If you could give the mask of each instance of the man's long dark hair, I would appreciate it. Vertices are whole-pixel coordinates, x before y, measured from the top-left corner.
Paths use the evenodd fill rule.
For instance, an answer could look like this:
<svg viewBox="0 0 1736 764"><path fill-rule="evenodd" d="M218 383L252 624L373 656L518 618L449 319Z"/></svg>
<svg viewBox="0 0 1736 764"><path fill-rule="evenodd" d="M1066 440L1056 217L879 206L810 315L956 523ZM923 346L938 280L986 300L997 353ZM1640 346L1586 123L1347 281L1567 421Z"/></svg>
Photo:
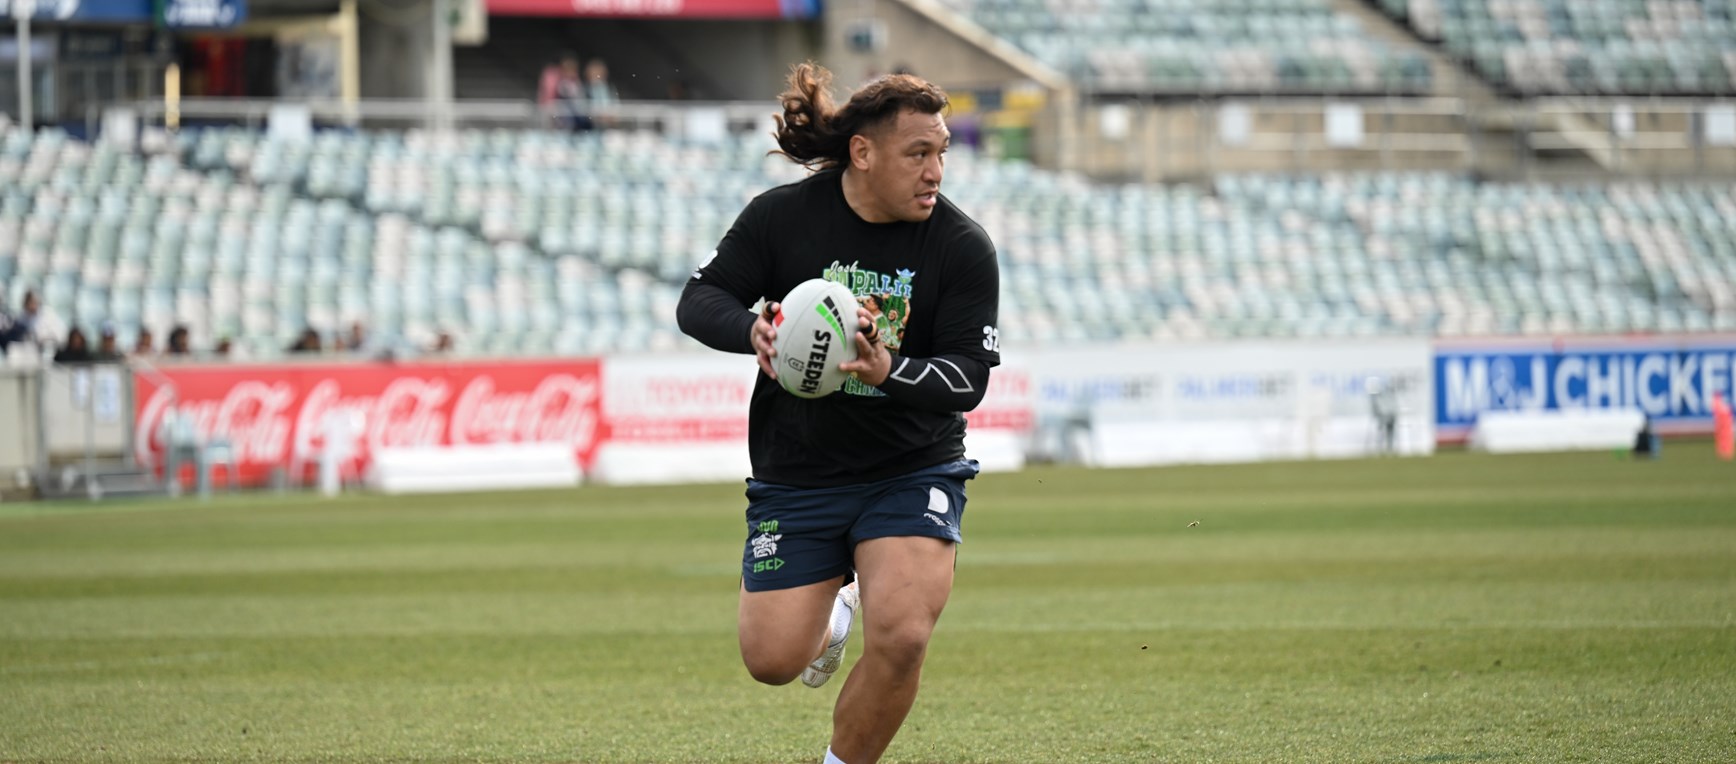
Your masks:
<svg viewBox="0 0 1736 764"><path fill-rule="evenodd" d="M854 93L843 107L835 109L830 92L832 73L812 61L793 66L788 82L788 89L780 96L783 116L774 116L777 126L774 135L781 149L776 152L811 169L831 169L848 165L850 137L880 128L908 109L924 115L941 113L949 104L947 96L939 87L912 75L897 74L880 77Z"/></svg>

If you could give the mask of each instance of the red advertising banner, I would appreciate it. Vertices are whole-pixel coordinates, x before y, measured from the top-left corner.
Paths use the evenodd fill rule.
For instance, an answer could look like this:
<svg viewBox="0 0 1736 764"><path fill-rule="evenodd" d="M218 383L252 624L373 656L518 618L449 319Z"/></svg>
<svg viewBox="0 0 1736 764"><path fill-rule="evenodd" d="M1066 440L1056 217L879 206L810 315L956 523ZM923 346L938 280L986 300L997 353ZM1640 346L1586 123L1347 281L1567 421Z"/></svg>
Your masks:
<svg viewBox="0 0 1736 764"><path fill-rule="evenodd" d="M375 450L392 447L556 442L570 444L582 466L588 463L605 434L600 423L601 375L597 360L552 362L491 362L440 364L357 364L173 366L137 376L136 450L141 464L161 465L167 418L187 418L200 438L227 437L236 452L242 483L260 483L279 467L298 479L308 477L326 446L325 432L347 433L349 442L335 444L349 474L361 474Z"/></svg>
<svg viewBox="0 0 1736 764"><path fill-rule="evenodd" d="M815 0L485 0L489 15L509 16L724 19L756 19L811 18L817 16L818 8Z"/></svg>
<svg viewBox="0 0 1736 764"><path fill-rule="evenodd" d="M968 427L973 431L993 430L1028 432L1034 425L1034 409L1035 397L1030 373L1025 367L1014 365L1004 365L992 371L984 398L975 409L965 414Z"/></svg>

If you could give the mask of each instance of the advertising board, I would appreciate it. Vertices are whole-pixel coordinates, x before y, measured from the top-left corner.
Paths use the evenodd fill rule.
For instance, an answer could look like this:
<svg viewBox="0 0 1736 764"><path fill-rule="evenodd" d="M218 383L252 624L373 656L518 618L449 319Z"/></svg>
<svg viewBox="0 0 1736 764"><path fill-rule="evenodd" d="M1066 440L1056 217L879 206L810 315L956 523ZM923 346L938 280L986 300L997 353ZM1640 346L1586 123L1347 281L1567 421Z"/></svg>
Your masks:
<svg viewBox="0 0 1736 764"><path fill-rule="evenodd" d="M1710 431L1712 394L1732 395L1732 371L1736 366L1736 337L1724 335L1639 338L1581 338L1437 343L1433 365L1434 384L1438 392L1433 413L1437 430L1442 440L1462 440L1485 412L1547 412L1585 410L1639 410L1659 432L1677 434Z"/></svg>
<svg viewBox="0 0 1736 764"><path fill-rule="evenodd" d="M262 483L277 469L285 470L293 480L307 480L323 449L337 447L347 473L361 475L374 451L384 448L427 446L471 446L498 443L563 443L585 465L606 434L600 423L601 376L599 362L589 359L553 362L488 361L475 363L215 365L164 366L151 374L136 374L135 456L145 465L161 465L165 444L165 421L185 416L202 442L219 435L233 447L243 483ZM327 443L327 432L348 433L341 443Z"/></svg>

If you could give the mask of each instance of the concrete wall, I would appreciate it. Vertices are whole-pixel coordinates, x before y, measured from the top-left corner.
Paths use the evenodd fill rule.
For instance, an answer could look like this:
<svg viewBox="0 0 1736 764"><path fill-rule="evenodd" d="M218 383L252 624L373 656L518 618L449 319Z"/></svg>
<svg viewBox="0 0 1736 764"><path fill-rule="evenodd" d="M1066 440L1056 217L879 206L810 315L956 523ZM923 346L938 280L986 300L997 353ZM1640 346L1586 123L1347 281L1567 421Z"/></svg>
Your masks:
<svg viewBox="0 0 1736 764"><path fill-rule="evenodd" d="M360 37L361 97L366 98L423 98L429 92L427 75L432 61L432 3L424 0L400 10L395 3L389 12L382 8L370 8L370 4L362 2L359 15Z"/></svg>
<svg viewBox="0 0 1736 764"><path fill-rule="evenodd" d="M1289 102L1270 103L1249 102L1249 137L1241 145L1228 145L1219 139L1219 101L1094 103L1072 106L1057 103L1057 112L1043 127L1072 136L1053 153L1055 164L1100 178L1124 181L1148 181L1194 179L1224 172L1320 172L1365 169L1460 171L1470 169L1470 155L1458 117L1447 113L1384 113L1379 103L1364 104L1364 141L1356 148L1334 148L1326 143L1324 104Z"/></svg>
<svg viewBox="0 0 1736 764"><path fill-rule="evenodd" d="M478 48L459 48L457 56L457 97L474 99L531 98L541 69L567 52L582 59L601 58L609 67L611 80L623 97L640 101L669 98L671 84L682 82L690 98L710 100L774 100L790 65L817 56L820 34L817 22L776 20L726 21L645 19L543 19L495 17L490 20L489 42Z"/></svg>
<svg viewBox="0 0 1736 764"><path fill-rule="evenodd" d="M0 368L0 495L10 495L27 484L20 480L21 471L34 471L42 462L41 376L39 370Z"/></svg>
<svg viewBox="0 0 1736 764"><path fill-rule="evenodd" d="M696 94L711 100L765 100L774 104L790 66L818 55L821 33L818 25L812 22L776 21L731 22L692 21L688 22L646 22L649 33L661 36L671 48L679 50L686 65L670 75L689 81Z"/></svg>
<svg viewBox="0 0 1736 764"><path fill-rule="evenodd" d="M825 4L825 37L822 63L833 71L841 88L847 88L902 66L946 89L994 88L1024 81L1029 78L1006 62L964 39L898 0L833 0ZM848 36L854 26L865 21L878 21L884 28L884 46L876 52L860 52L851 47Z"/></svg>
<svg viewBox="0 0 1736 764"><path fill-rule="evenodd" d="M1464 103L1453 99L1349 101L1363 106L1363 141L1354 149L1329 145L1325 127L1326 100L1243 101L1249 111L1249 138L1237 146L1221 141L1219 115L1227 101L1089 102L1058 103L1041 124L1034 145L1053 148L1038 155L1039 162L1110 180L1153 181L1199 178L1223 172L1323 172L1367 170L1474 172L1485 177L1547 180L1592 176L1727 177L1736 172L1736 147L1696 147L1689 131L1695 122L1679 110L1635 108L1635 136L1623 144L1610 133L1607 113L1571 111L1542 104L1505 107L1502 112L1463 113Z"/></svg>

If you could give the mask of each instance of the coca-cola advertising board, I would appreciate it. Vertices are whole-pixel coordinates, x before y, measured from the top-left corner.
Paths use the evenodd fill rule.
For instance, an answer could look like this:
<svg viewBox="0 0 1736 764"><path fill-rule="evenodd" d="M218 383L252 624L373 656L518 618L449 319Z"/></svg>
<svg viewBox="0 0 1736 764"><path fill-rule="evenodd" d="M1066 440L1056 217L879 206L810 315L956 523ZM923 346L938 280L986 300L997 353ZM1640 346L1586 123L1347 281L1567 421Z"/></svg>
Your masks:
<svg viewBox="0 0 1736 764"><path fill-rule="evenodd" d="M242 483L263 483L277 467L303 479L319 460L326 431L350 432L350 442L335 444L348 473L361 474L372 453L382 448L418 446L469 446L497 443L561 443L570 445L581 466L587 466L605 432L600 420L601 376L597 360L406 364L321 364L168 366L137 377L136 454L142 464L161 465L164 445L164 420L172 413L189 418L201 439L220 434L233 444ZM334 416L345 426L331 428Z"/></svg>

